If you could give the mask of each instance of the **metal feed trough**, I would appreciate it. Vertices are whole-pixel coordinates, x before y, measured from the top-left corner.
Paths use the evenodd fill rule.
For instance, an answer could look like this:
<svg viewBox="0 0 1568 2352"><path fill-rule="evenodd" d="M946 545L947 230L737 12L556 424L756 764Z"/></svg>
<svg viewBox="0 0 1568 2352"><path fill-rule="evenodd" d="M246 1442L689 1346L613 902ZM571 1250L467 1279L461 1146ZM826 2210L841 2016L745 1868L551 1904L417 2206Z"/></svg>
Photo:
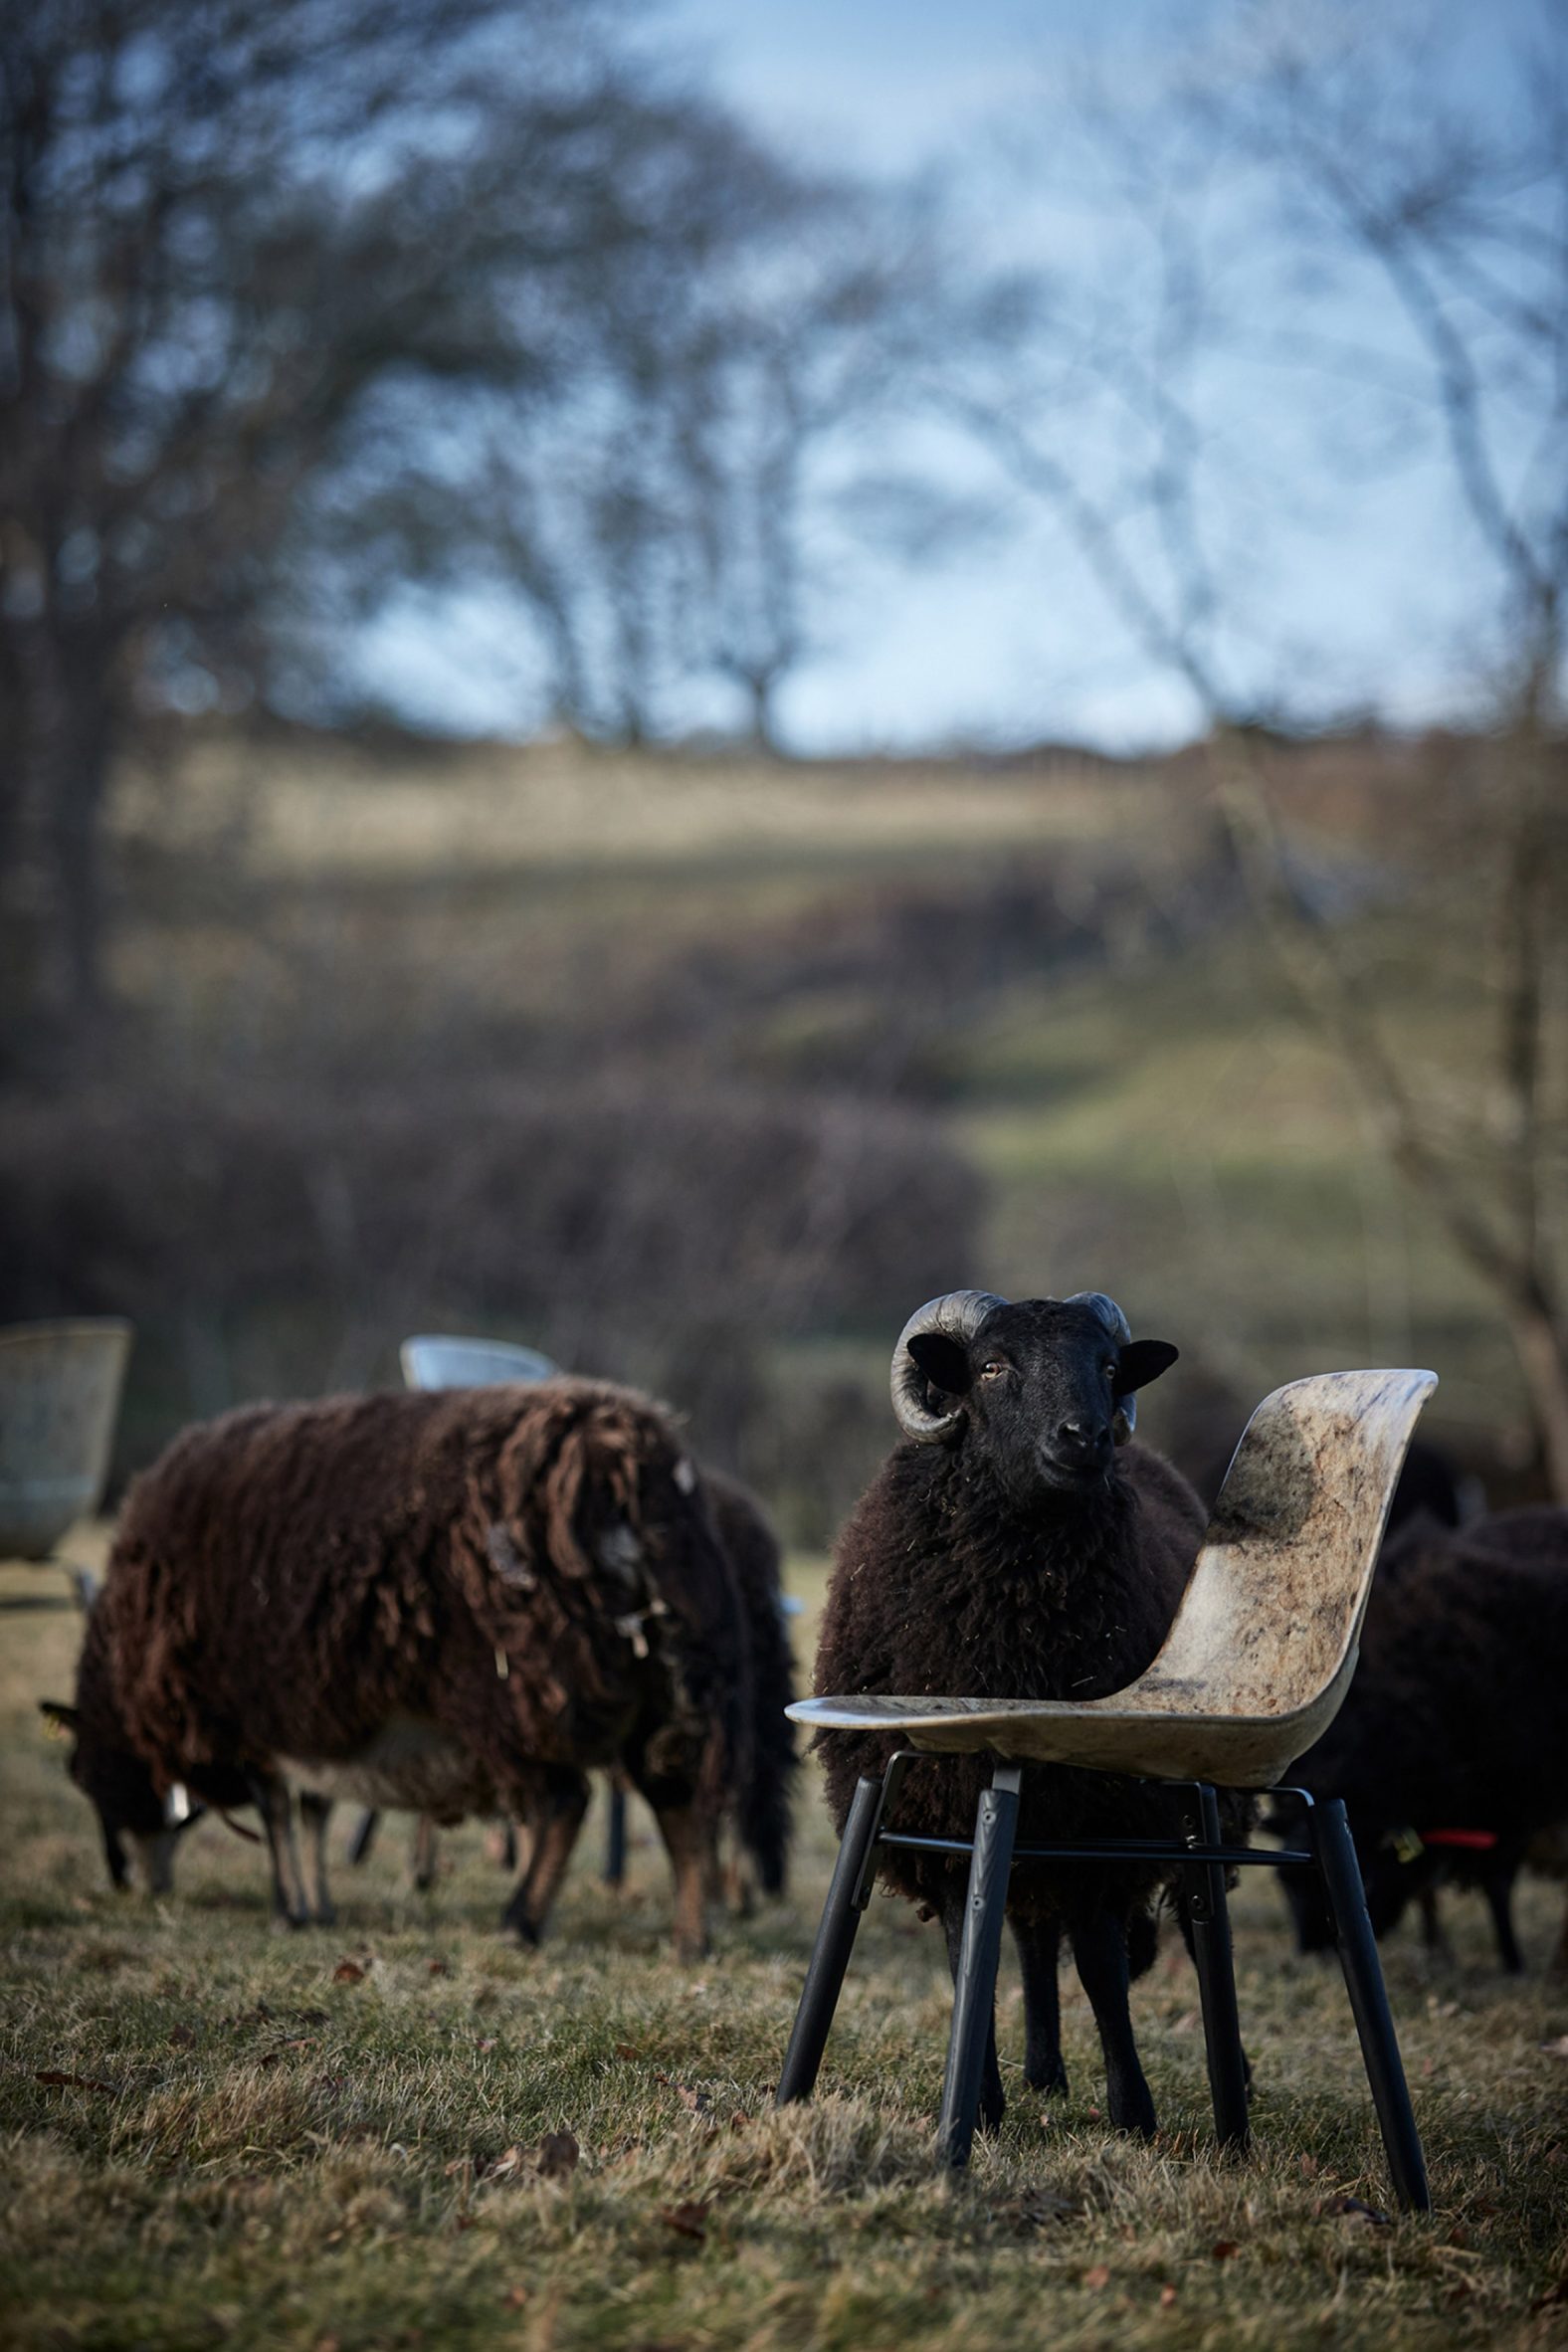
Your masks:
<svg viewBox="0 0 1568 2352"><path fill-rule="evenodd" d="M30 1323L0 1328L0 1561L47 1561L69 1526L97 1510L105 1483L116 1414L131 1340L131 1325L113 1317Z"/></svg>

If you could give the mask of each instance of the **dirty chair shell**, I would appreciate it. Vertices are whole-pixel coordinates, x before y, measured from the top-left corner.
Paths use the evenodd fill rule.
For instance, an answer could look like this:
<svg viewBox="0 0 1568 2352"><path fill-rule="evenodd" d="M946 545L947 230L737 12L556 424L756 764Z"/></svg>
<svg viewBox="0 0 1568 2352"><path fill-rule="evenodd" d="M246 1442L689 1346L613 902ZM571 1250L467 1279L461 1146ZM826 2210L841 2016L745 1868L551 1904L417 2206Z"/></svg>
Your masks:
<svg viewBox="0 0 1568 2352"><path fill-rule="evenodd" d="M0 1560L47 1560L70 1525L94 1512L101 1499L131 1336L131 1324L114 1317L25 1323L0 1328Z"/></svg>
<svg viewBox="0 0 1568 2352"><path fill-rule="evenodd" d="M1084 1702L857 1694L819 1697L792 1705L790 1715L816 1729L897 1730L907 1743L882 1780L860 1781L777 2093L780 2104L811 2094L861 1912L871 1896L878 1846L901 1843L882 1826L909 1753L994 1752L999 1766L980 1806L939 2136L949 2163L965 2163L973 2131L1012 1860L1115 1859L1114 1845L1013 1848L1021 1767L1034 1761L1191 1784L1187 1844L1167 1849L1181 1872L1199 1973L1217 2125L1224 2144L1245 2142L1248 2114L1224 1889L1227 1867L1243 1863L1318 1868L1336 1923L1340 1955L1397 2193L1413 2209L1429 2206L1424 2166L1343 1805L1308 1801L1309 1851L1223 1848L1215 1788L1268 1791L1334 1719L1355 1669L1357 1643L1390 1500L1416 1420L1437 1379L1425 1370L1376 1370L1324 1374L1279 1388L1258 1407L1240 1443L1175 1621L1152 1666L1122 1691Z"/></svg>
<svg viewBox="0 0 1568 2352"><path fill-rule="evenodd" d="M417 1390L437 1390L547 1380L559 1370L550 1358L530 1348L496 1340L436 1335L422 1335L405 1339L399 1353L406 1388Z"/></svg>

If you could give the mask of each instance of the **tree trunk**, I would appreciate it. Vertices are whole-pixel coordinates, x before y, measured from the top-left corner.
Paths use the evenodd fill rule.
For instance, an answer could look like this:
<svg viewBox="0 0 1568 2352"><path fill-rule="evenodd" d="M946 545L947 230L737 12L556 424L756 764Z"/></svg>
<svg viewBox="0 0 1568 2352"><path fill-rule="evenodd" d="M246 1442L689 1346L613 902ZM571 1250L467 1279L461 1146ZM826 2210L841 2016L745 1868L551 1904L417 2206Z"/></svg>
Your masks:
<svg viewBox="0 0 1568 2352"><path fill-rule="evenodd" d="M118 724L111 646L98 634L72 642L46 627L36 633L10 698L16 722L9 751L5 927L8 975L16 984L9 1014L24 1053L49 1059L85 1043L99 1025L106 1006L103 969L102 818Z"/></svg>

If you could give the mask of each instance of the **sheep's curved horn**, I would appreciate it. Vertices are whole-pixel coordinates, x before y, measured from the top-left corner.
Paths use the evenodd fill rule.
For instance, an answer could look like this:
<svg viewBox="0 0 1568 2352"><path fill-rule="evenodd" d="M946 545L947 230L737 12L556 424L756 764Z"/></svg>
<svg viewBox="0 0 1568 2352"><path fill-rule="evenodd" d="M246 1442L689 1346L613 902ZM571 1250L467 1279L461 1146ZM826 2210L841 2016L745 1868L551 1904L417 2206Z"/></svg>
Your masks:
<svg viewBox="0 0 1568 2352"><path fill-rule="evenodd" d="M1094 1313L1109 1335L1119 1343L1129 1341L1133 1334L1123 1310L1108 1295L1095 1291L1084 1291L1068 1297L1063 1303L1084 1306Z"/></svg>
<svg viewBox="0 0 1568 2352"><path fill-rule="evenodd" d="M910 1339L925 1333L937 1333L967 1343L990 1312L1008 1302L995 1294L968 1289L954 1291L928 1301L907 1320L893 1351L890 1380L891 1400L896 1418L905 1435L922 1443L938 1440L956 1427L963 1414L961 1405L944 1414L932 1414L924 1403L924 1377L907 1350Z"/></svg>
<svg viewBox="0 0 1568 2352"><path fill-rule="evenodd" d="M1076 1293L1063 1303L1083 1305L1094 1313L1109 1335L1119 1346L1131 1340L1131 1329L1123 1310L1107 1294L1091 1291ZM1116 1400L1112 1423L1112 1433L1115 1446L1125 1445L1134 1433L1136 1418L1136 1395L1128 1394Z"/></svg>

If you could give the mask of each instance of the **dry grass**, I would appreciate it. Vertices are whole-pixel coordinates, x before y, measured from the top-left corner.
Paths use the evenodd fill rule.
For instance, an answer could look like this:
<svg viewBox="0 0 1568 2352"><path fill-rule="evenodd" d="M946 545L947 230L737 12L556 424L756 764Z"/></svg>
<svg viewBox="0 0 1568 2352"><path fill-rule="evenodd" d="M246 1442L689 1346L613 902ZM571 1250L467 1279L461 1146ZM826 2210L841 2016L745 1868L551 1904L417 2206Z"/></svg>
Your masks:
<svg viewBox="0 0 1568 2352"><path fill-rule="evenodd" d="M1568 1993L1495 1976L1478 1914L1454 1906L1460 1964L1432 1971L1403 1938L1388 1951L1391 1985L1439 2201L1431 2222L1340 2213L1345 2196L1386 2207L1385 2175L1337 1978L1290 1956L1273 1888L1249 1887L1237 1903L1242 1997L1257 2073L1257 2150L1241 2164L1212 2156L1193 1981L1174 1940L1136 1996L1140 2033L1165 2131L1147 2150L1102 2129L1091 2025L1079 1997L1064 2004L1073 2096L1049 2118L1020 2085L1018 1995L1004 1979L1003 2038L1014 2110L956 2189L933 2175L930 2152L948 1995L934 1932L882 1901L869 1915L816 2105L777 2116L767 2105L830 1857L814 1791L805 1797L795 1897L753 1922L723 1928L711 1963L692 1976L667 1957L665 1872L647 1838L634 1844L630 1888L618 1902L595 1882L596 1821L544 1952L524 1958L493 1936L501 1891L473 1832L447 1840L443 1880L428 1900L405 1891L397 1823L364 1874L336 1873L342 1925L329 1933L280 1938L267 1926L261 1857L207 1823L187 1841L176 1901L155 1906L105 1890L86 1809L36 1725L35 1698L68 1689L78 1630L50 1574L7 1570L0 1595L4 1836L0 2336L37 2348L520 2346L531 2352L741 2345L790 2352L892 2346L959 2352L1036 2340L1069 2347L1545 2345L1568 2340ZM1526 1943L1544 1950L1558 1898L1536 1887L1525 1904ZM581 2153L569 2170L550 2141L569 2132Z"/></svg>

